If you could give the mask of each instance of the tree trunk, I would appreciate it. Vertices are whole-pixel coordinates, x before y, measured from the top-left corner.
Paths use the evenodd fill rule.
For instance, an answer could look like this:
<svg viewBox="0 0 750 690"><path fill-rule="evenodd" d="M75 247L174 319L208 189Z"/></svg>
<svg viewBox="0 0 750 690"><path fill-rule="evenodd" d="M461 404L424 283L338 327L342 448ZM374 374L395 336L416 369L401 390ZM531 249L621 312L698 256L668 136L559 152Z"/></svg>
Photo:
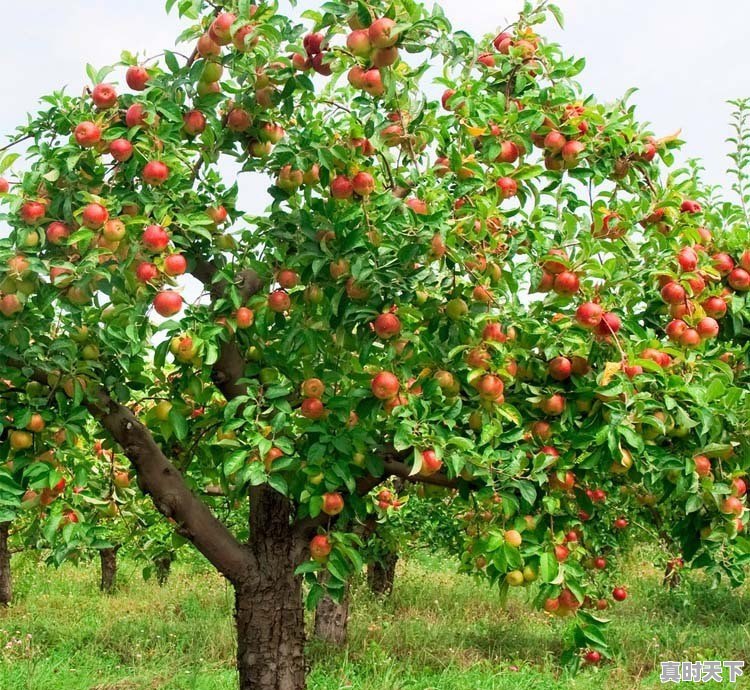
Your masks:
<svg viewBox="0 0 750 690"><path fill-rule="evenodd" d="M305 638L301 578L293 573L304 557L306 543L291 526L291 508L288 500L266 485L251 488L250 547L256 564L242 581L235 583L236 619L238 649L239 690L305 690L305 669L304 646Z"/></svg>
<svg viewBox="0 0 750 690"><path fill-rule="evenodd" d="M346 643L349 615L349 582L345 587L341 603L337 603L330 597L326 595L319 602L316 609L314 633L317 638L336 646L342 646Z"/></svg>
<svg viewBox="0 0 750 690"><path fill-rule="evenodd" d="M388 595L392 593L394 585L396 565L398 561L398 554L389 552L379 560L368 564L368 581L371 591L378 596Z"/></svg>
<svg viewBox="0 0 750 690"><path fill-rule="evenodd" d="M112 594L116 586L117 566L117 552L121 546L117 545L111 548L100 549L101 575L100 590L107 594Z"/></svg>
<svg viewBox="0 0 750 690"><path fill-rule="evenodd" d="M4 522L0 524L0 605L7 606L12 601L12 584L11 561L11 555L8 546L8 539L11 522Z"/></svg>
<svg viewBox="0 0 750 690"><path fill-rule="evenodd" d="M160 586L164 586L169 578L173 558L171 554L166 554L155 559L154 564L156 579Z"/></svg>

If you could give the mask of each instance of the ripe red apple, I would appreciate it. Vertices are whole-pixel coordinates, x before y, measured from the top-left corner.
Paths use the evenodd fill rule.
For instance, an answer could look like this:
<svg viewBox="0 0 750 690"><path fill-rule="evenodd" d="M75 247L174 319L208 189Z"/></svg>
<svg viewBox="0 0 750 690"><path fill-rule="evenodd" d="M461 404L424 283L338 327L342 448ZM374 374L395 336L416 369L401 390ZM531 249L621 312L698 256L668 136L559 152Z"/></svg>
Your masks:
<svg viewBox="0 0 750 690"><path fill-rule="evenodd" d="M704 455L697 455L692 459L694 460L695 468L696 473L701 477L706 477L710 475L712 468L710 459Z"/></svg>
<svg viewBox="0 0 750 690"><path fill-rule="evenodd" d="M453 109L450 105L451 100L455 94L455 90L451 89L446 89L443 93L441 97L441 101L442 107L446 110L450 111Z"/></svg>
<svg viewBox="0 0 750 690"><path fill-rule="evenodd" d="M700 213L702 210L701 204L693 200L684 200L681 205L680 210L684 213L693 214Z"/></svg>
<svg viewBox="0 0 750 690"><path fill-rule="evenodd" d="M679 319L674 319L668 323L665 329L666 334L670 340L677 342L688 327L687 323Z"/></svg>
<svg viewBox="0 0 750 690"><path fill-rule="evenodd" d="M37 201L27 201L21 206L20 213L22 219L25 223L33 225L37 223L45 216L46 210L45 205Z"/></svg>
<svg viewBox="0 0 750 690"><path fill-rule="evenodd" d="M146 119L147 115L145 109L142 104L137 103L130 106L126 112L125 121L128 128L139 126L143 126L147 124Z"/></svg>
<svg viewBox="0 0 750 690"><path fill-rule="evenodd" d="M367 197L375 190L375 182L374 178L370 173L364 172L358 172L352 180L352 187L355 194L362 197Z"/></svg>
<svg viewBox="0 0 750 690"><path fill-rule="evenodd" d="M585 149L584 143L575 140L573 141L569 141L561 148L561 155L566 167L572 167L578 162L579 158Z"/></svg>
<svg viewBox="0 0 750 690"><path fill-rule="evenodd" d="M347 38L346 44L348 49L355 55L359 57L368 57L372 49L372 45L370 41L368 30L361 29L351 32Z"/></svg>
<svg viewBox="0 0 750 690"><path fill-rule="evenodd" d="M699 320L696 326L696 330L702 339L706 339L713 338L717 336L719 332L719 323L713 318L708 316Z"/></svg>
<svg viewBox="0 0 750 690"><path fill-rule="evenodd" d="M354 192L352 182L349 178L343 175L338 175L331 181L330 188L331 196L335 199L341 200L350 199Z"/></svg>
<svg viewBox="0 0 750 690"><path fill-rule="evenodd" d="M239 307L235 313L235 319L238 329L244 329L249 328L254 323L254 312L250 309L246 307Z"/></svg>
<svg viewBox="0 0 750 690"><path fill-rule="evenodd" d="M299 284L299 276L294 270L288 269L283 269L278 272L276 279L278 284L285 289L291 289L295 287Z"/></svg>
<svg viewBox="0 0 750 690"><path fill-rule="evenodd" d="M9 192L10 186L8 180L2 177L0 177L0 194L6 194Z"/></svg>
<svg viewBox="0 0 750 690"><path fill-rule="evenodd" d="M584 661L588 664L593 665L600 663L601 659L601 653L595 650L590 650L585 653L584 657Z"/></svg>
<svg viewBox="0 0 750 690"><path fill-rule="evenodd" d="M434 450L428 449L421 452L422 462L421 474L427 476L437 473L442 467L443 463L437 456Z"/></svg>
<svg viewBox="0 0 750 690"><path fill-rule="evenodd" d="M566 137L558 131L552 130L544 137L544 147L554 153L559 153L567 142Z"/></svg>
<svg viewBox="0 0 750 690"><path fill-rule="evenodd" d="M318 420L326 416L327 412L323 404L319 398L306 398L301 402L300 412L305 419Z"/></svg>
<svg viewBox="0 0 750 690"><path fill-rule="evenodd" d="M157 293L153 301L153 306L157 313L164 317L170 317L175 315L181 311L183 303L182 296L177 292L170 290L167 290Z"/></svg>
<svg viewBox="0 0 750 690"><path fill-rule="evenodd" d="M291 299L287 292L283 290L275 290L268 295L268 306L273 312L280 313L290 310L291 305Z"/></svg>
<svg viewBox="0 0 750 690"><path fill-rule="evenodd" d="M586 302L578 307L576 311L576 321L585 328L589 329L593 329L597 327L601 321L604 312L602 308L599 304L592 302Z"/></svg>
<svg viewBox="0 0 750 690"><path fill-rule="evenodd" d="M716 319L721 318L726 314L727 308L726 302L718 296L712 296L703 301L702 306L707 315Z"/></svg>
<svg viewBox="0 0 750 690"><path fill-rule="evenodd" d="M612 592L613 600L620 602L624 601L627 597L627 593L625 589L621 587L615 587Z"/></svg>
<svg viewBox="0 0 750 690"><path fill-rule="evenodd" d="M601 570L605 570L607 563L605 558L600 556L600 557L595 558L593 561L594 568Z"/></svg>
<svg viewBox="0 0 750 690"><path fill-rule="evenodd" d="M736 291L747 291L750 287L750 273L742 268L735 268L728 274L727 279L728 284Z"/></svg>
<svg viewBox="0 0 750 690"><path fill-rule="evenodd" d="M570 271L563 271L555 276L553 284L553 290L559 294L569 296L574 294L579 291L580 283L578 276L574 273Z"/></svg>
<svg viewBox="0 0 750 690"><path fill-rule="evenodd" d="M312 559L320 563L324 563L327 559L332 550L332 546L329 539L326 535L317 535L310 541L310 551Z"/></svg>
<svg viewBox="0 0 750 690"><path fill-rule="evenodd" d="M558 356L549 361L548 368L549 375L554 379L560 381L566 380L571 376L572 370L572 362L566 357L562 356Z"/></svg>
<svg viewBox="0 0 750 690"><path fill-rule="evenodd" d="M497 159L499 162L514 163L518 158L520 154L519 147L513 141L503 141L500 145L500 153Z"/></svg>
<svg viewBox="0 0 750 690"><path fill-rule="evenodd" d="M693 348L698 346L701 342L701 337L697 330L691 328L687 328L680 336L679 340L679 344L687 348Z"/></svg>
<svg viewBox="0 0 750 690"><path fill-rule="evenodd" d="M369 27L368 32L370 42L374 48L387 48L396 44L398 40L398 35L395 31L396 23L390 18L383 17L375 20Z"/></svg>
<svg viewBox="0 0 750 690"><path fill-rule="evenodd" d="M541 410L546 414L552 416L557 416L562 414L565 409L566 404L566 400L563 395L558 393L559 394L554 394L547 398L544 398L539 404Z"/></svg>
<svg viewBox="0 0 750 690"><path fill-rule="evenodd" d="M204 34L199 39L197 43L197 50L200 56L204 58L213 58L218 57L221 53L221 46L214 41L209 34Z"/></svg>
<svg viewBox="0 0 750 690"><path fill-rule="evenodd" d="M139 263L136 269L136 276L139 281L146 283L153 281L159 276L159 269L152 263L143 261Z"/></svg>
<svg viewBox="0 0 750 690"><path fill-rule="evenodd" d="M731 272L735 265L733 258L727 253L720 252L712 255L713 265L722 276L726 276L730 272Z"/></svg>
<svg viewBox="0 0 750 690"><path fill-rule="evenodd" d="M382 80L382 76L378 68L370 68L372 69L367 69L361 77L361 88L370 95L375 97L383 95L385 91L385 88ZM350 76L354 76L352 74L353 68L350 72Z"/></svg>
<svg viewBox="0 0 750 690"><path fill-rule="evenodd" d="M559 544L554 546L554 554L557 561L561 563L568 559L570 554L570 550L564 545Z"/></svg>
<svg viewBox="0 0 750 690"><path fill-rule="evenodd" d="M107 84L99 84L94 87L91 94L94 104L101 109L109 109L116 105L117 101L117 94L114 86Z"/></svg>
<svg viewBox="0 0 750 690"><path fill-rule="evenodd" d="M379 314L373 322L373 327L376 335L382 339L389 339L399 334L401 329L401 323L399 319L395 314L389 313Z"/></svg>
<svg viewBox="0 0 750 690"><path fill-rule="evenodd" d="M170 239L170 235L164 227L157 225L152 225L145 228L141 238L142 244L149 250L153 252L162 252L168 246Z"/></svg>
<svg viewBox="0 0 750 690"><path fill-rule="evenodd" d="M746 495L747 491L747 484L744 478L740 477L736 477L732 479L732 494L737 497L742 497Z"/></svg>
<svg viewBox="0 0 750 690"><path fill-rule="evenodd" d="M231 28L237 19L236 15L230 12L221 12L212 23L209 29L209 35L213 41L219 45L228 45L231 41Z"/></svg>
<svg viewBox="0 0 750 690"><path fill-rule="evenodd" d="M138 91L142 91L145 89L150 77L146 69L141 66L130 66L126 73L126 84L133 90Z"/></svg>
<svg viewBox="0 0 750 690"><path fill-rule="evenodd" d="M116 161L120 162L124 162L128 160L132 157L134 150L133 146L130 141L124 138L119 138L112 141L109 146L109 152Z"/></svg>
<svg viewBox="0 0 750 690"><path fill-rule="evenodd" d="M629 364L623 366L623 371L628 378L632 380L637 376L643 374L643 367L639 365L633 365Z"/></svg>
<svg viewBox="0 0 750 690"><path fill-rule="evenodd" d="M736 517L741 516L744 511L744 505L738 497L734 496L729 496L722 501L720 508L721 512L725 514L730 514Z"/></svg>
<svg viewBox="0 0 750 690"><path fill-rule="evenodd" d="M82 215L82 223L85 227L96 230L102 227L109 218L109 214L106 208L97 203L89 203L84 209Z"/></svg>
<svg viewBox="0 0 750 690"><path fill-rule="evenodd" d="M505 176L498 179L496 185L500 193L501 198L506 199L517 195L518 187L517 183L513 178Z"/></svg>
<svg viewBox="0 0 750 690"><path fill-rule="evenodd" d="M686 297L685 289L678 283L674 281L669 281L661 290L661 296L664 301L669 304L676 304L685 301Z"/></svg>
<svg viewBox="0 0 750 690"><path fill-rule="evenodd" d="M485 400L494 400L504 393L504 383L501 378L492 374L485 374L478 379L475 383L475 386L481 398Z"/></svg>
<svg viewBox="0 0 750 690"><path fill-rule="evenodd" d="M400 384L398 379L394 374L384 371L375 375L371 382L371 389L374 396L381 400L387 400L397 395L400 388Z"/></svg>
<svg viewBox="0 0 750 690"><path fill-rule="evenodd" d="M190 136L195 136L203 132L208 124L205 116L201 111L193 109L184 114L183 119L183 130Z"/></svg>
<svg viewBox="0 0 750 690"><path fill-rule="evenodd" d="M617 517L619 518L616 518L613 524L614 528L615 528L619 530L624 529L628 526L628 522L626 518L622 517Z"/></svg>
<svg viewBox="0 0 750 690"><path fill-rule="evenodd" d="M187 269L187 261L183 255L178 253L172 254L165 257L164 262L164 272L170 276L176 276L184 274Z"/></svg>
<svg viewBox="0 0 750 690"><path fill-rule="evenodd" d="M693 272L697 268L698 262L698 256L694 249L690 247L684 247L678 252L677 259L681 269L686 272Z"/></svg>
<svg viewBox="0 0 750 690"><path fill-rule="evenodd" d="M160 161L149 161L143 169L142 176L145 183L152 186L158 186L166 182L169 176L169 169L166 164Z"/></svg>
<svg viewBox="0 0 750 690"><path fill-rule="evenodd" d="M373 67L382 68L392 66L398 60L399 52L398 48L395 46L390 46L392 47L376 49L373 54L371 60Z"/></svg>
<svg viewBox="0 0 750 690"><path fill-rule="evenodd" d="M252 118L249 112L243 108L234 108L227 114L227 126L231 131L239 133L247 131L252 126Z"/></svg>
<svg viewBox="0 0 750 690"><path fill-rule="evenodd" d="M7 294L0 298L0 311L5 317L9 317L23 310L23 305L17 295L10 293L12 294Z"/></svg>
<svg viewBox="0 0 750 690"><path fill-rule="evenodd" d="M101 128L93 122L89 121L84 121L77 125L74 132L74 136L78 144L86 149L97 145L101 139Z"/></svg>
<svg viewBox="0 0 750 690"><path fill-rule="evenodd" d="M606 337L617 333L621 327L621 322L618 316L612 312L604 312L597 328L597 335L601 337Z"/></svg>
<svg viewBox="0 0 750 690"><path fill-rule="evenodd" d="M68 238L71 233L71 230L69 226L62 222L54 221L47 228L46 233L47 241L55 245L61 244Z"/></svg>
<svg viewBox="0 0 750 690"><path fill-rule="evenodd" d="M342 512L344 508L344 500L341 494L337 492L330 492L323 495L322 511L329 516L335 516Z"/></svg>
<svg viewBox="0 0 750 690"><path fill-rule="evenodd" d="M303 47L310 57L320 53L324 48L324 44L325 38L323 34L319 33L310 33L305 36L303 40Z"/></svg>
<svg viewBox="0 0 750 690"><path fill-rule="evenodd" d="M232 42L237 50L244 53L247 53L253 50L257 45L259 41L259 37L256 32L256 26L252 24L246 24L238 29L232 38Z"/></svg>
<svg viewBox="0 0 750 690"><path fill-rule="evenodd" d="M502 32L496 36L493 40L493 45L499 52L504 54L508 54L513 39L512 35L506 32Z"/></svg>

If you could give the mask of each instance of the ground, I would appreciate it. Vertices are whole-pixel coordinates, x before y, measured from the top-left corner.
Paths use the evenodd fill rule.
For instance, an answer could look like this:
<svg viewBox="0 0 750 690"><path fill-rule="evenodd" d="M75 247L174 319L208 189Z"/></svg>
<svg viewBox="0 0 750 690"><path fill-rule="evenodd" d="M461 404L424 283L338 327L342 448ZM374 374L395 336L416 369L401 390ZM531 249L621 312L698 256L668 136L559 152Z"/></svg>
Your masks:
<svg viewBox="0 0 750 690"><path fill-rule="evenodd" d="M335 653L316 642L310 643L310 690L629 690L671 687L658 683L660 660L750 659L750 628L744 613L750 604L750 590L712 589L702 578L694 576L677 592L663 590L657 570L649 562L649 553L638 553L626 567L621 580L629 585L629 600L611 609L610 637L616 653L613 660L598 669L587 669L572 678L560 673L554 665L568 624L528 610L523 592L514 592L508 604L501 603L495 589L468 577L451 574L445 561L418 554L400 565L393 597L383 602L373 599L363 586L356 586L349 649ZM15 555L17 601L8 611L0 611L0 689L5 690L235 690L232 664L231 591L218 576L194 564L179 564L165 587L142 580L139 565L125 559L121 566L119 592L108 598L97 591L98 570L93 563L56 569L39 565L31 556ZM750 667L747 676L730 688L750 688Z"/></svg>

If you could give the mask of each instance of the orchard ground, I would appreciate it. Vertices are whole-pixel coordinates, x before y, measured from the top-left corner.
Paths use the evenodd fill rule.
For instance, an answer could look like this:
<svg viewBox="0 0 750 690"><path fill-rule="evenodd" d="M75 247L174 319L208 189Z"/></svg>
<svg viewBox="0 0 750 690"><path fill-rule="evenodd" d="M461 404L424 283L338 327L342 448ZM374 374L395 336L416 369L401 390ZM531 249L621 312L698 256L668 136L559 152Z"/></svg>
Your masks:
<svg viewBox="0 0 750 690"><path fill-rule="evenodd" d="M629 690L664 687L658 680L660 660L749 659L750 634L745 613L750 605L750 589L713 588L699 573L685 573L681 588L670 592L661 586L661 571L653 565L655 554L642 550L628 558L623 574L631 596L611 609L610 639L614 642L615 658L598 669L587 668L574 677L566 677L556 664L568 624L529 610L522 592L515 592L504 605L494 588L452 571L450 562L418 553L400 564L393 597L380 602L360 583L355 588L348 648L337 652L315 641L309 643L311 667L308 687L315 690ZM180 563L163 590L153 581L143 583L138 565L122 559L119 592L110 598L97 592L97 568L65 565L59 570L39 566L29 554L15 556L18 598L13 607L0 613L0 687L4 690L229 690L236 688L231 589L210 570ZM749 674L730 687L750 688Z"/></svg>

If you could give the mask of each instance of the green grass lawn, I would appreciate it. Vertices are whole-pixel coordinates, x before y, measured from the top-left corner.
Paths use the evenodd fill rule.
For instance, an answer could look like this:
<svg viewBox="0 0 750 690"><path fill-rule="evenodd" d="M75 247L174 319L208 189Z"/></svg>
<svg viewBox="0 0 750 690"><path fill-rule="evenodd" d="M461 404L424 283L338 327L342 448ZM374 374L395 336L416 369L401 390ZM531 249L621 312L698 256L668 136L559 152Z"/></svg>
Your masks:
<svg viewBox="0 0 750 690"><path fill-rule="evenodd" d="M441 561L418 555L400 566L394 595L386 601L374 600L362 585L355 588L348 649L336 652L314 641L308 646L312 666L309 685L312 690L582 690L690 687L659 684L659 660L749 659L750 630L746 613L750 604L748 590L712 589L696 575L675 592L664 591L656 571L642 556L629 564L625 576L631 597L611 610L610 638L616 657L599 669L586 669L571 679L554 666L567 628L565 621L552 620L527 608L523 592L516 592L504 606L493 589L468 577L452 574ZM218 576L189 565L179 565L164 588L141 579L139 568L127 561L121 564L119 592L109 598L98 593L96 566L47 568L22 555L14 557L17 597L13 607L0 613L0 690L234 690L231 591ZM750 667L746 678L729 687L750 688Z"/></svg>

